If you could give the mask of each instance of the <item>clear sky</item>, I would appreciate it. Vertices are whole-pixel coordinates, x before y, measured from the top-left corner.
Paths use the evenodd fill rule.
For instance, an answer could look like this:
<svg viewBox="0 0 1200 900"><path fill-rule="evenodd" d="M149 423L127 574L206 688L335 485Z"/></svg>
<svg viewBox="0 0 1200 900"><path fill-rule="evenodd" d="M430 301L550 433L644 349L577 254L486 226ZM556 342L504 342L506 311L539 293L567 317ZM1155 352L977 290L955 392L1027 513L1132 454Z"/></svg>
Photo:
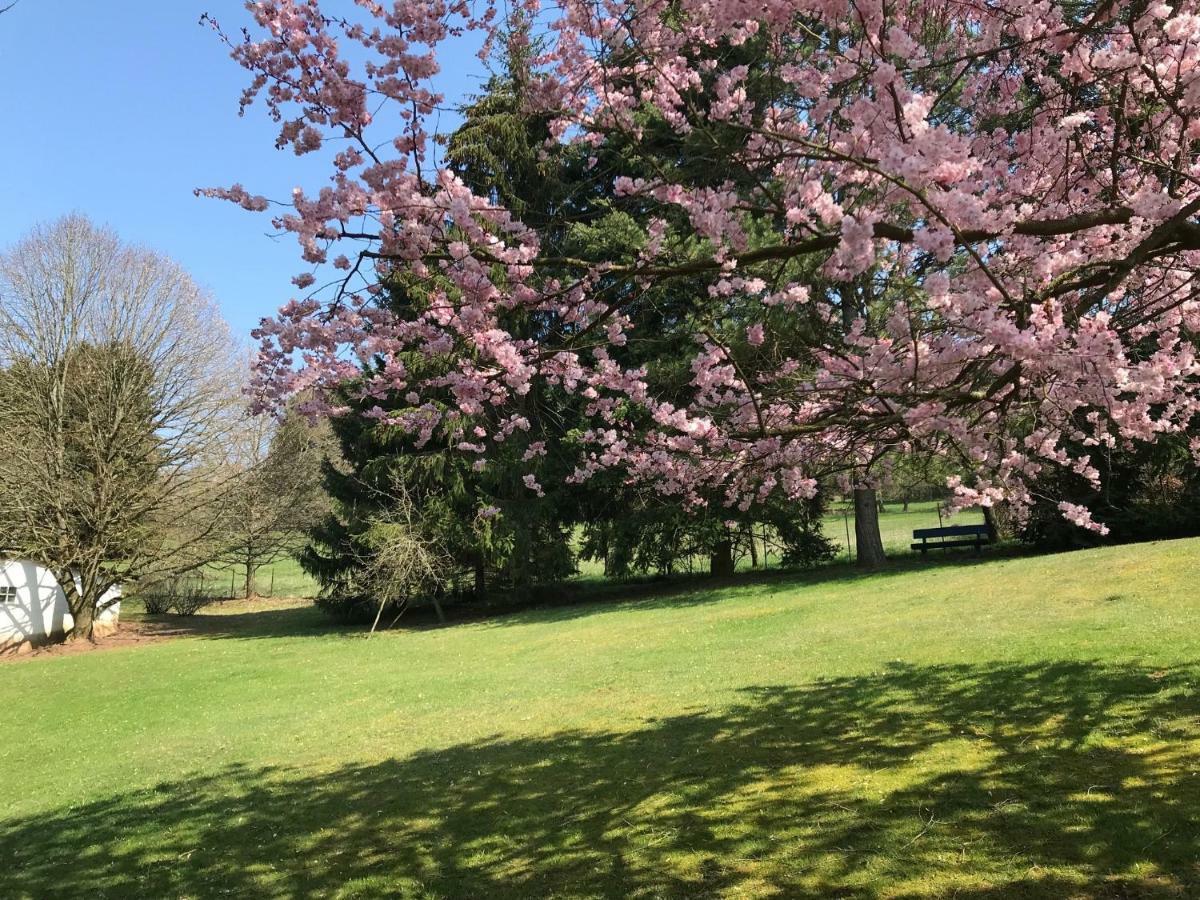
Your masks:
<svg viewBox="0 0 1200 900"><path fill-rule="evenodd" d="M112 227L125 239L153 247L177 259L216 296L235 333L244 336L291 295L290 277L305 268L291 236L272 237L269 214L251 214L227 203L193 197L193 188L242 182L250 191L285 200L296 184L314 192L329 174L320 161L274 150L275 129L261 105L252 106L243 119L238 117L238 98L248 78L208 27L198 24L201 14L209 11L231 32L249 20L240 0L22 0L0 18L0 180L0 247L7 246L34 224L75 210ZM459 59L442 62L446 70L440 84L449 105L478 87L479 61L466 51Z"/></svg>

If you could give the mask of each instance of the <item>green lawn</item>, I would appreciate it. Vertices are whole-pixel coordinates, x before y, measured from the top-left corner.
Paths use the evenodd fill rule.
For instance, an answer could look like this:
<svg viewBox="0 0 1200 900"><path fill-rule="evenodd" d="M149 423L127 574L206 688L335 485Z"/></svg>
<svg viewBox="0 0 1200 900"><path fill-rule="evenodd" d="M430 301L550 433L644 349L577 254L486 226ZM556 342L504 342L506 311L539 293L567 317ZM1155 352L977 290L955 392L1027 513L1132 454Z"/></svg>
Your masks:
<svg viewBox="0 0 1200 900"><path fill-rule="evenodd" d="M1200 897L1200 541L1182 541L1035 558L955 559L864 578L835 568L808 579L759 581L718 589L686 588L651 599L527 612L472 624L365 636L329 628L311 607L230 609L195 617L197 635L128 649L0 664L0 772L0 896L10 897L532 897L1157 898Z"/></svg>

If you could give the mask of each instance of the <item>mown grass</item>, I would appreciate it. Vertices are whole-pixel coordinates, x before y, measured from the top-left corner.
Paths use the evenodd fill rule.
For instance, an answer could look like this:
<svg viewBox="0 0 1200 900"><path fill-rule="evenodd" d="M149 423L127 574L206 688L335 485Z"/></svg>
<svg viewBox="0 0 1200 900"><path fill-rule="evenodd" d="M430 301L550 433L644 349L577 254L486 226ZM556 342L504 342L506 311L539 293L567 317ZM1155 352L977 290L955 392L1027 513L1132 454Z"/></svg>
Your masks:
<svg viewBox="0 0 1200 900"><path fill-rule="evenodd" d="M476 623L365 636L329 627L310 606L197 616L197 636L128 649L0 665L0 762L6 777L0 808L0 893L7 897L81 896L606 897L1187 897L1200 895L1200 596L1200 541L1182 541L1036 558L967 560L860 577L849 571L708 589L696 585L653 598L536 610Z"/></svg>

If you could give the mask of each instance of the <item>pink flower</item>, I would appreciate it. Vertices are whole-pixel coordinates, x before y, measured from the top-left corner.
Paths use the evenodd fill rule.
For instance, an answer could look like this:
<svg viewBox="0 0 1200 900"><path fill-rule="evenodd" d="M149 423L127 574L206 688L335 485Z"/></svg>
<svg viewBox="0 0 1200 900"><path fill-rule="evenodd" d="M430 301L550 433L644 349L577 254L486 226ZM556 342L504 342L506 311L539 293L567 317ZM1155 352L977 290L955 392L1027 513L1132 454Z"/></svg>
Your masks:
<svg viewBox="0 0 1200 900"><path fill-rule="evenodd" d="M624 151L651 112L686 145L722 149L699 165L646 167L643 177L618 176L610 187L630 219L627 242L563 260L558 254L566 219L528 222L439 162L437 76L463 33L502 43L508 23L491 5L417 0L357 3L357 20L344 20L330 0L252 3L247 37L226 37L231 54L250 74L242 105L261 102L277 128L277 146L312 154L334 136L328 176L296 190L271 223L294 238L303 261L362 276L286 305L255 332L262 344L253 387L258 406L278 409L297 398L311 414L342 414L347 386L379 422L485 459L528 431L527 464L557 438L524 416L542 401L569 404L583 416L572 480L609 470L688 509L747 509L778 494L803 498L833 474L862 483L898 448L921 447L965 461L955 503L1006 504L1020 517L1036 502L1035 484L1052 471L1072 472L1099 487L1095 450L1190 433L1200 416L1200 365L1192 336L1200 330L1200 305L1190 298L1200 167L1187 151L1200 133L1200 16L1192 3L1112 3L1098 24L1063 0L1039 2L864 4L848 28L845 2L805 0L755 4L682 0L669 25L649 0L561 0L561 14L546 22L528 105L548 118L550 138L538 153L547 170ZM772 96L748 90L751 71L711 50L742 43L767 34L782 87ZM687 380L636 353L662 340L697 343ZM759 304L772 309L771 353L726 350L727 323L747 320L746 347L767 344ZM261 213L271 204L236 184L197 192ZM413 285L419 302L397 309L382 302L397 275ZM1067 503L1059 511L1081 527L1104 531L1085 508ZM957 91L945 95L935 85L940 72L955 72ZM302 290L317 284L311 270L294 280ZM383 408L396 395L407 407Z"/></svg>
<svg viewBox="0 0 1200 900"><path fill-rule="evenodd" d="M523 476L522 481L528 489L534 492L539 497L544 497L545 495L542 488L533 474L527 474Z"/></svg>

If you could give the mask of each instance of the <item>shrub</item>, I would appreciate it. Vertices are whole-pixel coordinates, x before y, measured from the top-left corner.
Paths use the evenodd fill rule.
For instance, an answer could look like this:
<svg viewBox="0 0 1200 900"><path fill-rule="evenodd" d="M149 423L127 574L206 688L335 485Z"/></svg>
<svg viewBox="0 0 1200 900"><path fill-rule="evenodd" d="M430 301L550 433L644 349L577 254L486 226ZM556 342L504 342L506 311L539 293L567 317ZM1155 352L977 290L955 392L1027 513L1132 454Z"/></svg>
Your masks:
<svg viewBox="0 0 1200 900"><path fill-rule="evenodd" d="M1036 493L1038 497L1026 521L1019 525L1019 539L1043 549L1070 549L1101 544L1187 537L1200 534L1200 470L1196 467L1189 443L1196 434L1166 436L1154 444L1094 453L1093 462L1101 474L1103 486L1099 491L1073 471L1056 470L1039 479ZM1069 523L1059 511L1058 502L1067 501L1088 507L1097 519L1111 530L1103 537Z"/></svg>
<svg viewBox="0 0 1200 900"><path fill-rule="evenodd" d="M201 585L162 581L142 584L135 595L140 599L147 614L154 615L174 614L184 616L191 616L207 605L217 600Z"/></svg>
<svg viewBox="0 0 1200 900"><path fill-rule="evenodd" d="M206 593L202 588L196 587L182 589L175 597L172 608L175 615L186 616L193 615L205 606L215 601L215 598Z"/></svg>
<svg viewBox="0 0 1200 900"><path fill-rule="evenodd" d="M171 612L173 599L169 592L149 591L140 590L137 595L143 605L145 612L150 615L162 615Z"/></svg>

